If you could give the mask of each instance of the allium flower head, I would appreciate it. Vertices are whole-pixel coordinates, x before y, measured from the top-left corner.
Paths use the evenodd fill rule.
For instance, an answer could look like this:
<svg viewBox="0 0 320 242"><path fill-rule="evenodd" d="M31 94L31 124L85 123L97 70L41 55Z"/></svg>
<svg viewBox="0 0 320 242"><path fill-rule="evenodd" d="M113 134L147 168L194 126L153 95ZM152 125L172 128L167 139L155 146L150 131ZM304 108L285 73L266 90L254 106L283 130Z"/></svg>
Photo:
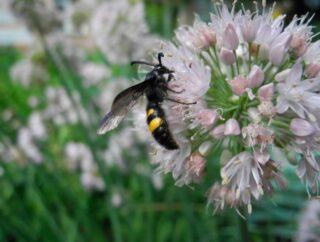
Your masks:
<svg viewBox="0 0 320 242"><path fill-rule="evenodd" d="M298 177L307 182L312 191L316 191L320 178L320 158L315 151L320 151L320 41L313 43L313 33L307 16L295 17L286 27L284 22L285 16L281 15L272 19L273 8L268 9L263 4L261 12L258 6L253 12L243 9L238 11L235 3L231 10L221 2L216 8L216 13L211 15L211 21L207 23L203 22L197 16L193 26L177 28L174 43L162 43L156 52L164 52L163 64L174 72L174 80L168 85L179 93L167 92L170 98L189 103L196 102L196 104L186 105L168 101L164 103L170 128L175 139L181 149L169 151L155 144L154 162L159 165L159 170L172 173L177 185L189 184L200 181L205 174L204 170L209 168L210 153L220 158L221 170L220 184L215 183L208 193L208 201L221 209L227 205L235 207L246 205L251 213L253 199L257 200L265 193L273 193L273 181L282 189L286 186L285 179L280 170L293 155L300 158L296 160Z"/></svg>

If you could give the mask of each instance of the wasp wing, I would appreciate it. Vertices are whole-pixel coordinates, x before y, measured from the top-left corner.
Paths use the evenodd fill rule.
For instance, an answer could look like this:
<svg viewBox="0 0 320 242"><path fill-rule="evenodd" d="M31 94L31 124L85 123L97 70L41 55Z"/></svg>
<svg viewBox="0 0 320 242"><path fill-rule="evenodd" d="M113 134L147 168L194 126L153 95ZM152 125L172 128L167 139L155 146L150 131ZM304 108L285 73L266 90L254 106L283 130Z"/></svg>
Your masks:
<svg viewBox="0 0 320 242"><path fill-rule="evenodd" d="M145 90L148 85L148 81L143 82L126 89L118 94L115 98L113 102L111 107L111 111L106 114L101 121L99 127L97 131L97 134L103 134L117 127L121 121L122 121L125 116L137 102L138 100L143 94Z"/></svg>

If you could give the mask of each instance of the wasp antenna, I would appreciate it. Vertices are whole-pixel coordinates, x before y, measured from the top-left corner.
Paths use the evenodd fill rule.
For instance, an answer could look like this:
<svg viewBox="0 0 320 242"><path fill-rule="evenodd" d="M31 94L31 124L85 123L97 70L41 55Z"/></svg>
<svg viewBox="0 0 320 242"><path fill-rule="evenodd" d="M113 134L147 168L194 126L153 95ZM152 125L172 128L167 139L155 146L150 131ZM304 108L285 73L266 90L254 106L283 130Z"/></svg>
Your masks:
<svg viewBox="0 0 320 242"><path fill-rule="evenodd" d="M159 51L158 56L159 65L162 66L161 58L165 57L164 56L164 55L161 51L160 53Z"/></svg>
<svg viewBox="0 0 320 242"><path fill-rule="evenodd" d="M143 61L133 61L132 60L131 65L138 64L143 64L151 66L156 66L154 64Z"/></svg>

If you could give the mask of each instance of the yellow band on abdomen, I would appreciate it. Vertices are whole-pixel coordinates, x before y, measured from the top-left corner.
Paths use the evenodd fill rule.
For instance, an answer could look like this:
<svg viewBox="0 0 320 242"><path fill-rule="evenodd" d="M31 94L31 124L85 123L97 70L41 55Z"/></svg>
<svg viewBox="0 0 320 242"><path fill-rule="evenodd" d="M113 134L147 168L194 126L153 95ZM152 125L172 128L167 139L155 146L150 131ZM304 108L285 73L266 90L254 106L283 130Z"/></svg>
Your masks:
<svg viewBox="0 0 320 242"><path fill-rule="evenodd" d="M152 108L150 108L147 112L147 117L148 117L153 114L155 110Z"/></svg>
<svg viewBox="0 0 320 242"><path fill-rule="evenodd" d="M156 118L155 118L152 120L151 121L149 124L149 129L152 134L153 132L153 131L159 127L162 123L162 119L158 117Z"/></svg>

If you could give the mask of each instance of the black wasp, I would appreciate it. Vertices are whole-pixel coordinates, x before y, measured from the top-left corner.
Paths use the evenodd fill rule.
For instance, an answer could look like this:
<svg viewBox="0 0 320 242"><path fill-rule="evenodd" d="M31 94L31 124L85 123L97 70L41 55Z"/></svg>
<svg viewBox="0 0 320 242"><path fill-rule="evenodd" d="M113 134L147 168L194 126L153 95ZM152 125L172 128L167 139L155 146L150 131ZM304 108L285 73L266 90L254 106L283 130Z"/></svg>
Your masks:
<svg viewBox="0 0 320 242"><path fill-rule="evenodd" d="M155 65L144 61L135 61L131 62L131 65L138 64L142 64L152 66L153 68L146 76L145 80L138 84L128 88L118 94L113 101L110 112L105 115L101 122L97 134L103 134L117 127L127 113L137 102L140 97L144 94L146 95L148 101L146 110L147 114L147 121L150 131L155 139L160 145L169 150L174 150L179 148L170 131L166 120L164 111L161 106L162 102L166 100L182 104L195 104L193 103L185 103L169 98L167 92L170 91L174 93L181 93L183 91L178 92L169 88L168 83L172 80L174 71L170 70L162 64L161 59L164 55L161 51L158 55L158 64Z"/></svg>

